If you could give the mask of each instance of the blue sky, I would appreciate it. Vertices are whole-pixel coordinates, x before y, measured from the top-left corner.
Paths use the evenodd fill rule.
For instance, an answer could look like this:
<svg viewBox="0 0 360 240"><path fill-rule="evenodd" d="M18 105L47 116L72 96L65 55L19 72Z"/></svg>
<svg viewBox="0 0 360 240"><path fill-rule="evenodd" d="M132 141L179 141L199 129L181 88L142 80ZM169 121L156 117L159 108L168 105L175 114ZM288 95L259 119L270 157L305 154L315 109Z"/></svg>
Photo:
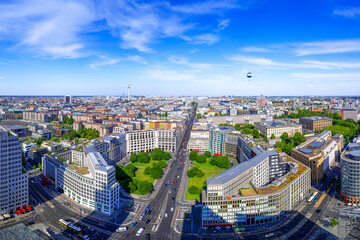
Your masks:
<svg viewBox="0 0 360 240"><path fill-rule="evenodd" d="M51 0L22 0L10 1L0 0L0 95L119 95L126 94L128 81L131 86L131 95L234 95L242 96L259 95L359 95L360 85L360 2L354 1L314 0L290 1L281 0L239 1L232 0L212 1L128 1L104 0L100 1L82 0L55 1ZM250 82L246 78L246 72L254 73Z"/></svg>

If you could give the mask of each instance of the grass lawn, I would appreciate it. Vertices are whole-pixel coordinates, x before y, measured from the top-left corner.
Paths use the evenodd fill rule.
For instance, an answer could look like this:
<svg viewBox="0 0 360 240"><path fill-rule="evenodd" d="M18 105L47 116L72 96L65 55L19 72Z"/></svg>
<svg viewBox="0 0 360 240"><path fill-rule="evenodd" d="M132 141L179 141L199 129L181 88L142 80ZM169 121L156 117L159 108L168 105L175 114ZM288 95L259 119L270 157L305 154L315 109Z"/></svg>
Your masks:
<svg viewBox="0 0 360 240"><path fill-rule="evenodd" d="M202 189L206 182L206 176L202 177L198 177L188 178L188 187L186 195L186 200L200 200L200 195L196 194L190 194L188 191L189 187L194 186L198 187L198 188Z"/></svg>
<svg viewBox="0 0 360 240"><path fill-rule="evenodd" d="M141 163L139 162L131 163L135 166L141 168L149 167L153 167L154 164L159 162L161 161L150 160L150 162L148 163ZM163 159L162 161L164 161Z"/></svg>
<svg viewBox="0 0 360 240"><path fill-rule="evenodd" d="M200 194L190 194L188 191L189 187L194 186L198 187L202 189L203 187L206 183L206 178L209 177L213 177L225 171L227 169L222 169L214 165L209 164L210 159L208 158L206 162L204 163L199 163L195 161L192 161L194 165L200 168L205 174L205 176L200 178L198 177L188 178L188 183L186 196L186 200L200 200ZM193 167L194 166L190 167L193 168Z"/></svg>
<svg viewBox="0 0 360 240"><path fill-rule="evenodd" d="M149 175L145 175L144 172L136 171L135 174L135 178L133 179L136 179L140 181L145 181L149 182L153 184L155 180L154 178L153 178Z"/></svg>
<svg viewBox="0 0 360 240"><path fill-rule="evenodd" d="M208 162L210 162L210 159L206 159L208 160L204 163L199 163L195 161L192 161L192 164L198 167L203 171L205 172L207 170L227 170L225 169L219 168L218 166L212 165Z"/></svg>

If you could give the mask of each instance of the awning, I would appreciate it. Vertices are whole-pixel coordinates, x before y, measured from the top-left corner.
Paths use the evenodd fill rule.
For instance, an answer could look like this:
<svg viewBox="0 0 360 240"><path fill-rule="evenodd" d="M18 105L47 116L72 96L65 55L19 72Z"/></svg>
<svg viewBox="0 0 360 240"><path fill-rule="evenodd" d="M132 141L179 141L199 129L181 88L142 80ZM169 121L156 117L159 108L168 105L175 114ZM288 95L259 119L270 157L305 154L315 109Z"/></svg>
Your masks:
<svg viewBox="0 0 360 240"><path fill-rule="evenodd" d="M32 209L30 206L28 206L25 208L29 211L33 210Z"/></svg>
<svg viewBox="0 0 360 240"><path fill-rule="evenodd" d="M3 216L6 218L10 218L12 216L8 213L5 213Z"/></svg>
<svg viewBox="0 0 360 240"><path fill-rule="evenodd" d="M22 211L20 210L16 210L16 213L21 214L22 214Z"/></svg>
<svg viewBox="0 0 360 240"><path fill-rule="evenodd" d="M20 210L25 213L27 211L25 210L27 209L23 208Z"/></svg>
<svg viewBox="0 0 360 240"><path fill-rule="evenodd" d="M1 214L0 216L0 220L4 220L5 219Z"/></svg>

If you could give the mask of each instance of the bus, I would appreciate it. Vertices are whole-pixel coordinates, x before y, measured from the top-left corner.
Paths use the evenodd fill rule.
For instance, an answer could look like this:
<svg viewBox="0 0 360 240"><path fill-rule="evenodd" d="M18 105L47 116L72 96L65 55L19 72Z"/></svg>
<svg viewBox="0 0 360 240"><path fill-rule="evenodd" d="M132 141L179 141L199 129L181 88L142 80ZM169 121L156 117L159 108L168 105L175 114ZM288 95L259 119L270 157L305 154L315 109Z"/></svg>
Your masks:
<svg viewBox="0 0 360 240"><path fill-rule="evenodd" d="M309 203L307 204L312 204L313 202L316 198L318 194L318 192L314 192L307 201Z"/></svg>
<svg viewBox="0 0 360 240"><path fill-rule="evenodd" d="M63 219L60 219L58 222L58 223L66 228L67 228L72 231L79 233L83 232L82 231L82 229L80 227L73 224Z"/></svg>

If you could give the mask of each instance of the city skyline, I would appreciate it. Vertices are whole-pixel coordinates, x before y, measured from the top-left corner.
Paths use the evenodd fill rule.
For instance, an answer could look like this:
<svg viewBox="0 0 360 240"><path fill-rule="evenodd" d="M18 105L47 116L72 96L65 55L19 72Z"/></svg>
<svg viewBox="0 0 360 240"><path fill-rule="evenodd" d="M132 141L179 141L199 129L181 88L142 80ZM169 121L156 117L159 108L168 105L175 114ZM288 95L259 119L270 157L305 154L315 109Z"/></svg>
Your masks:
<svg viewBox="0 0 360 240"><path fill-rule="evenodd" d="M285 3L281 1L254 1L245 4L238 1L203 1L194 3L190 1L139 2L113 1L38 1L20 1L10 4L0 3L0 35L0 47L2 54L0 61L0 95L121 95L127 91L128 81L131 86L130 95L193 96L207 95L218 96L228 95L243 96L316 96L320 95L335 96L357 95L360 87L360 62L358 58L360 43L358 28L360 17L360 6L350 1L320 1L315 3L308 1ZM246 77L247 71L254 74L250 82Z"/></svg>

